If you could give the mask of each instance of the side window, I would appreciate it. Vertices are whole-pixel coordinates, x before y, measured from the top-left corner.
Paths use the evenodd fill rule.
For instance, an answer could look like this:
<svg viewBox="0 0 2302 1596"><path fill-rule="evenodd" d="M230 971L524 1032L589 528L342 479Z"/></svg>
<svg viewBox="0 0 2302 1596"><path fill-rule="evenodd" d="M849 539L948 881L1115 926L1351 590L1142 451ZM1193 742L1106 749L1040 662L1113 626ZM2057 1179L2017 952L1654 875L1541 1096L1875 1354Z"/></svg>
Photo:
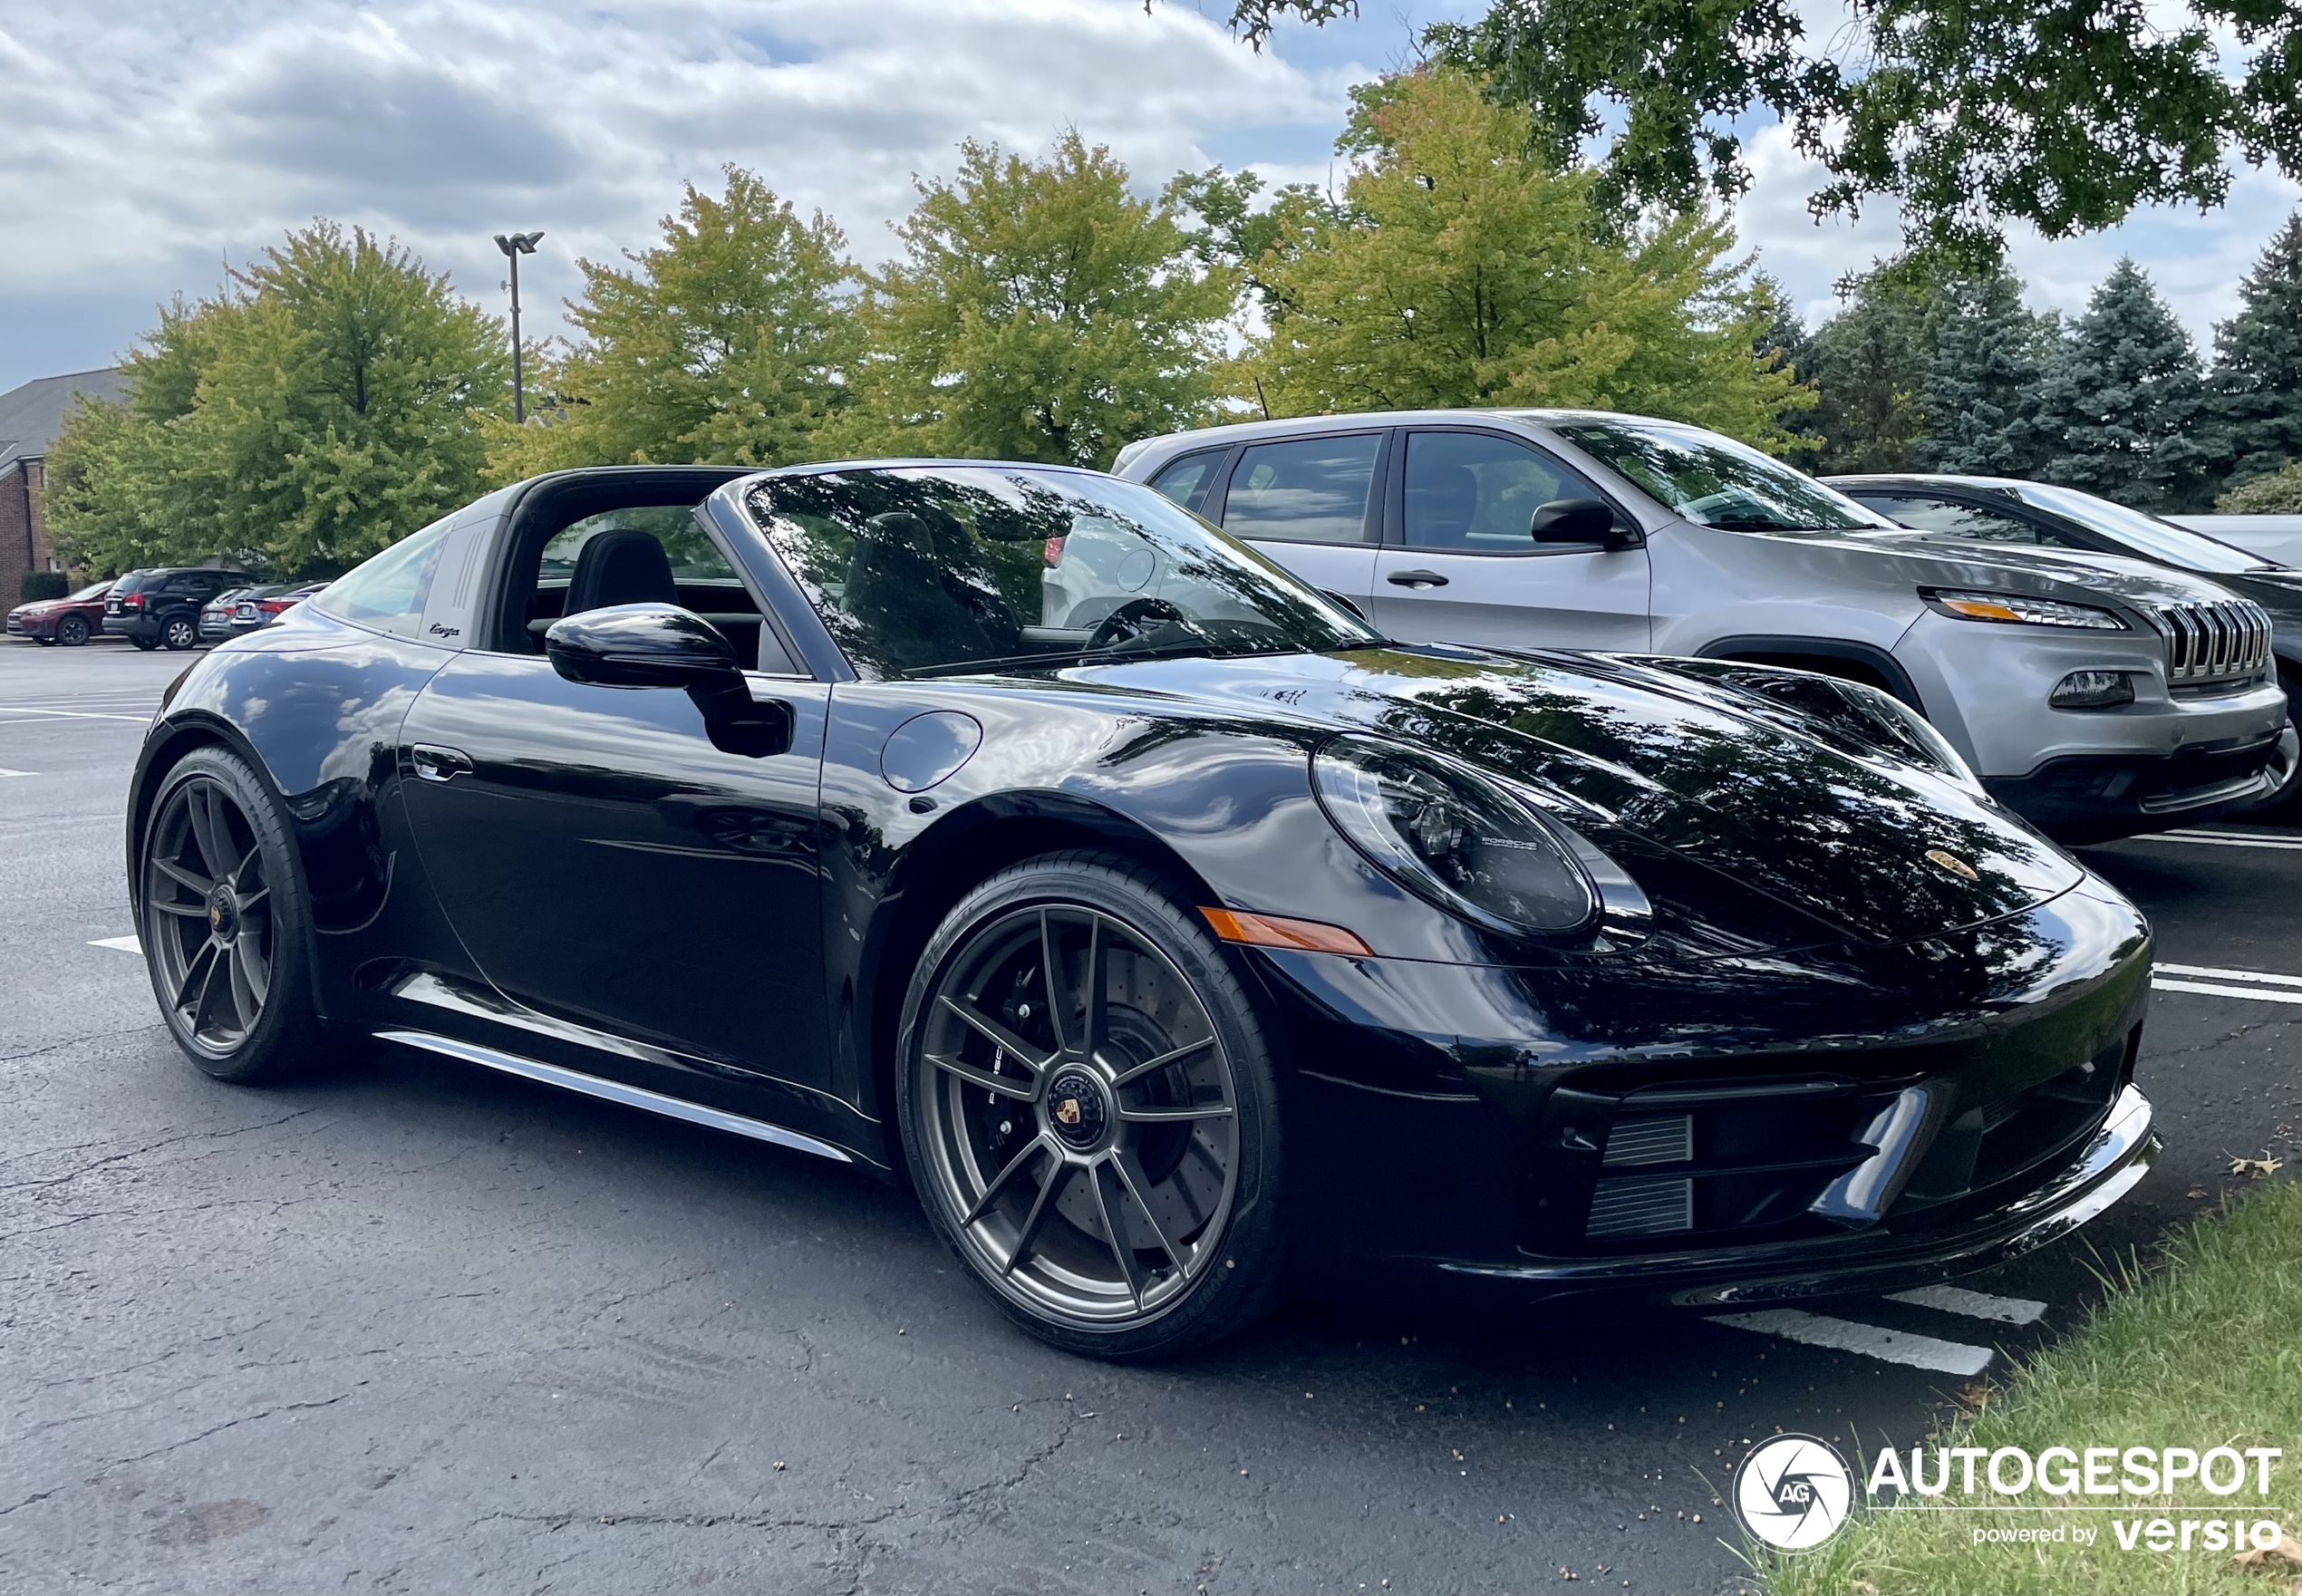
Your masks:
<svg viewBox="0 0 2302 1596"><path fill-rule="evenodd" d="M1168 464L1151 479L1149 486L1185 509L1195 508L1209 483L1210 477L1224 457L1227 450L1210 450L1186 455Z"/></svg>
<svg viewBox="0 0 2302 1596"><path fill-rule="evenodd" d="M1522 443L1492 434L1445 431L1410 434L1405 463L1403 540L1411 547L1467 553L1532 554L1537 552L1529 532L1535 509L1556 499L1601 498L1588 481Z"/></svg>
<svg viewBox="0 0 2302 1596"><path fill-rule="evenodd" d="M422 614L450 517L441 519L395 544L343 576L307 601L318 611L373 629L411 638L421 637Z"/></svg>
<svg viewBox="0 0 2302 1596"><path fill-rule="evenodd" d="M554 622L569 614L630 603L672 603L701 616L726 636L741 667L788 674L798 673L737 571L697 520L692 505L683 504L623 506L576 518L551 535L539 552L524 615L525 643L529 652L544 653L545 635Z"/></svg>
<svg viewBox="0 0 2302 1596"><path fill-rule="evenodd" d="M1243 451L1231 479L1224 516L1224 527L1235 537L1333 544L1364 542L1367 508L1381 438L1378 432L1317 437L1251 446Z"/></svg>
<svg viewBox="0 0 2302 1596"><path fill-rule="evenodd" d="M1909 527L1990 543L2056 546L2062 541L2043 534L2026 520L1991 510L1936 498L1899 495L1890 496L1865 493L1851 495L1866 507Z"/></svg>

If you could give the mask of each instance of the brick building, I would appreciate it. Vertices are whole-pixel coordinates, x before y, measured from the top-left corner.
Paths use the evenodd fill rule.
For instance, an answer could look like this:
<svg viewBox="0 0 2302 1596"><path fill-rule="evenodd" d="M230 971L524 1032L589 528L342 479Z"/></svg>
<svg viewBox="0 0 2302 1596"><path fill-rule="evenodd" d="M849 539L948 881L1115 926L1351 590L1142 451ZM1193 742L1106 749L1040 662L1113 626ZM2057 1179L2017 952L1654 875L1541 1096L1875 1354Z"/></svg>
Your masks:
<svg viewBox="0 0 2302 1596"><path fill-rule="evenodd" d="M32 381L0 395L0 609L15 605L27 573L62 568L47 539L42 507L45 457L78 396L84 393L104 401L119 401L127 395L127 374L119 369L103 369Z"/></svg>

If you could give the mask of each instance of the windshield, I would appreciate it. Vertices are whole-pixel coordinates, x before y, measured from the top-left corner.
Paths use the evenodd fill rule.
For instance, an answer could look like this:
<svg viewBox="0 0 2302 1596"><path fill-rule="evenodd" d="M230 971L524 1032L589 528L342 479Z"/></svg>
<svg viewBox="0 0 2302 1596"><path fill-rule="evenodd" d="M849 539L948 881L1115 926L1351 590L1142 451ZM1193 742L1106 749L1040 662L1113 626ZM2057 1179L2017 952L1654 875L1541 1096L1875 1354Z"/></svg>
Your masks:
<svg viewBox="0 0 2302 1596"><path fill-rule="evenodd" d="M112 584L109 582L99 582L70 595L67 602L79 602L92 600L98 597L104 596Z"/></svg>
<svg viewBox="0 0 2302 1596"><path fill-rule="evenodd" d="M1012 468L873 468L769 479L750 491L751 513L848 658L861 671L882 677L1084 663L1163 655L1319 652L1367 645L1378 638L1340 606L1149 488L1096 475Z"/></svg>
<svg viewBox="0 0 2302 1596"><path fill-rule="evenodd" d="M1666 423L1609 421L1555 423L1552 429L1615 470L1659 503L1691 522L1720 529L1756 531L1852 531L1893 528L1893 524L1833 490L1757 450L1715 433Z"/></svg>
<svg viewBox="0 0 2302 1596"><path fill-rule="evenodd" d="M2033 482L2022 482L2014 489L2023 500L2063 516L2133 549L2145 557L2199 573L2236 573L2282 568L2272 561L2200 534L2079 490Z"/></svg>

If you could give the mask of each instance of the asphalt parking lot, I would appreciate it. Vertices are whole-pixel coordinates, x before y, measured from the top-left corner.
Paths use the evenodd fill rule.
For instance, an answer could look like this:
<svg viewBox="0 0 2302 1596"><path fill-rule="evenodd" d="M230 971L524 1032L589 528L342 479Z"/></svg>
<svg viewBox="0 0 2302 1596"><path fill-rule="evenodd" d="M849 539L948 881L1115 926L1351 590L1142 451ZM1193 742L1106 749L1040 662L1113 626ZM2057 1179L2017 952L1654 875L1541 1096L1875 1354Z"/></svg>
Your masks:
<svg viewBox="0 0 2302 1596"><path fill-rule="evenodd" d="M409 1052L278 1091L230 1088L198 1076L166 1040L130 935L119 836L124 779L144 722L183 658L102 643L72 652L0 644L0 1589L77 1590L1421 1591L1740 1587L1720 1490L1746 1441L1783 1427L1872 1447L1910 1444L1967 1383L2068 1326L2099 1288L2094 1272L2245 1183L2232 1159L2294 1156L2302 1119L2302 833L2220 824L2086 855L2153 916L2162 967L2139 1081L2157 1105L2166 1156L2140 1188L2081 1237L1920 1300L1851 1299L1747 1327L1701 1320L1580 1333L1467 1330L1302 1305L1209 1358L1166 1369L1109 1369L1023 1340L962 1278L905 1196L814 1160Z"/></svg>

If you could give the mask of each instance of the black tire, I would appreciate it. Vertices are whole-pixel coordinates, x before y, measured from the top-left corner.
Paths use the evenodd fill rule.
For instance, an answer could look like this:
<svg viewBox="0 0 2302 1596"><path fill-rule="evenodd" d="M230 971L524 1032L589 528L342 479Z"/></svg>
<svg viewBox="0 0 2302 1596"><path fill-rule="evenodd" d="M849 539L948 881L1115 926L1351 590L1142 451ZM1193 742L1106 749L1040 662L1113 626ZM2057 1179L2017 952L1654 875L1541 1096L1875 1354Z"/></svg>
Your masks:
<svg viewBox="0 0 2302 1596"><path fill-rule="evenodd" d="M92 634L86 617L75 614L67 614L60 620L56 633L56 642L64 647L75 647L84 644Z"/></svg>
<svg viewBox="0 0 2302 1596"><path fill-rule="evenodd" d="M142 652L152 652L160 646L159 640L155 637L139 632L131 634L131 640L136 648Z"/></svg>
<svg viewBox="0 0 2302 1596"><path fill-rule="evenodd" d="M1282 1135L1276 1073L1254 1001L1194 907L1154 870L1121 854L1070 851L1021 862L981 883L950 912L921 955L907 995L898 1040L897 1104L907 1167L933 1225L993 1301L1021 1328L1060 1349L1108 1360L1149 1361L1183 1355L1239 1330L1283 1301L1285 1262L1281 1212ZM1092 1020L1085 1005L1091 977L1104 1001ZM986 1017L1018 1048L992 1041Z"/></svg>
<svg viewBox="0 0 2302 1596"><path fill-rule="evenodd" d="M210 747L195 750L169 769L154 798L137 855L139 931L157 1001L172 1037L191 1061L215 1079L246 1085L277 1080L313 1068L328 1051L314 1001L309 939L310 903L282 806L265 781L231 751Z"/></svg>
<svg viewBox="0 0 2302 1596"><path fill-rule="evenodd" d="M197 623L190 615L179 614L167 617L160 624L161 643L168 649L174 652L188 651L197 646L198 640Z"/></svg>

